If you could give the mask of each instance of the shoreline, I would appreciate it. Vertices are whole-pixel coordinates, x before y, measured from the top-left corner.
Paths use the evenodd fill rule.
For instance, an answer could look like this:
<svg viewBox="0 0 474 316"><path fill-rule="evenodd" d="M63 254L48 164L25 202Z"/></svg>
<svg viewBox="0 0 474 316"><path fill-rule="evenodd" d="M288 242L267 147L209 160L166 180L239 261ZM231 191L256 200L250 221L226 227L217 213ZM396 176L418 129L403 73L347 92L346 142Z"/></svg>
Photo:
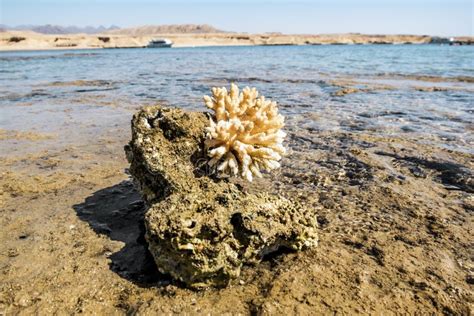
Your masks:
<svg viewBox="0 0 474 316"><path fill-rule="evenodd" d="M321 34L317 35L259 34L219 33L193 34L160 34L136 36L109 34L96 34L92 35L80 34L48 35L23 31L9 31L0 33L0 51L28 51L98 49L129 48L144 48L151 39L158 38L166 38L172 40L174 48L233 46L302 46L325 45L401 45L434 44L438 45L445 44L436 41L437 37L425 35L378 35L352 34ZM455 42L461 45L469 45L474 43L474 37L456 37Z"/></svg>
<svg viewBox="0 0 474 316"><path fill-rule="evenodd" d="M300 46L378 46L384 44L375 44L371 43L363 44L344 44L335 43L331 44L276 44L272 45L258 44L236 44L228 45L224 44L220 45L183 45L170 47L169 49L194 48L205 48L228 47L267 47L284 46L288 47L295 46L295 47ZM2 47L0 47L0 54L4 53L15 52L36 52L59 51L76 51L99 50L131 49L148 49L144 46L137 46L135 47L61 47L43 48L39 48L5 49ZM385 44L388 45L402 46L411 45L425 45L442 46L439 44L424 43L410 44L401 43L399 44Z"/></svg>

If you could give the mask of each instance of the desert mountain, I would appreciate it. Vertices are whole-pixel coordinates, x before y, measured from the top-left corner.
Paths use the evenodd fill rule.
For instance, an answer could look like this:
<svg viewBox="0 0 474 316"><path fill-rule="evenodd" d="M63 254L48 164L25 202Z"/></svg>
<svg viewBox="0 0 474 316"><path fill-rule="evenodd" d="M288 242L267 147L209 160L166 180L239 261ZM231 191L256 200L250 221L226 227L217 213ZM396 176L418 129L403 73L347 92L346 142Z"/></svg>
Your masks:
<svg viewBox="0 0 474 316"><path fill-rule="evenodd" d="M217 29L210 25L205 24L201 25L189 24L182 24L178 25L150 25L131 28L126 28L108 31L104 33L113 34L120 34L132 36L140 36L156 34L176 34L180 33L189 34L216 33L224 33L224 31Z"/></svg>
<svg viewBox="0 0 474 316"><path fill-rule="evenodd" d="M102 33L107 31L116 30L120 28L116 26L105 27L101 25L100 27L87 26L83 27L71 26L63 26L47 24L48 25L21 25L12 27L5 25L0 25L0 29L6 31L10 30L27 31L32 31L37 33L46 34L73 34L82 33L91 34Z"/></svg>

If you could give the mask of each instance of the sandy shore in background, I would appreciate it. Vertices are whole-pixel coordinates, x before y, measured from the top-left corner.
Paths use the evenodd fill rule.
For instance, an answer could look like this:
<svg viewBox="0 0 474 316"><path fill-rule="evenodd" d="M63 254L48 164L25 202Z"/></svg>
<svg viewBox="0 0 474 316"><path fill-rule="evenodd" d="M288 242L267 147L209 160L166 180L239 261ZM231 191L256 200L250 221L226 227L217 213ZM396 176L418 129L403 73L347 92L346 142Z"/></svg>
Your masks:
<svg viewBox="0 0 474 316"><path fill-rule="evenodd" d="M150 40L156 38L167 38L173 41L175 47L214 46L263 45L308 45L331 44L417 44L429 43L433 37L422 35L376 35L352 34L331 34L309 35L262 34L217 33L199 34L160 34L141 36L101 34L96 35L78 34L54 35L46 35L28 31L9 31L0 33L0 51L17 50L35 50L68 49L113 48L145 47ZM466 41L474 39L465 38Z"/></svg>

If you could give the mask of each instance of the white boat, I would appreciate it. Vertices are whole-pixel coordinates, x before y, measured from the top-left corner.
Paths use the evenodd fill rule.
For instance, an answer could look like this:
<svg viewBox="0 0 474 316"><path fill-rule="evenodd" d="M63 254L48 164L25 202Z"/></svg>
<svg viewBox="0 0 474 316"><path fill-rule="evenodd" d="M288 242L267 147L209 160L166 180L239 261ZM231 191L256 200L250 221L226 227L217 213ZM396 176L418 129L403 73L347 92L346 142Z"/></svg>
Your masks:
<svg viewBox="0 0 474 316"><path fill-rule="evenodd" d="M167 39L154 39L150 41L146 47L149 48L167 48L171 47L173 43L171 40Z"/></svg>

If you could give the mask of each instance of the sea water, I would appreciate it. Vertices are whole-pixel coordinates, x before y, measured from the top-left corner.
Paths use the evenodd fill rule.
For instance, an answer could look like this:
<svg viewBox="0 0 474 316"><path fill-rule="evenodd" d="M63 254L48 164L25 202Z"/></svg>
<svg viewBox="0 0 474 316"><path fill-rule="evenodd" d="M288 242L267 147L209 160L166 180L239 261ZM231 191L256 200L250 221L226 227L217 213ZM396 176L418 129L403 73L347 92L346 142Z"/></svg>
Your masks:
<svg viewBox="0 0 474 316"><path fill-rule="evenodd" d="M474 46L411 45L322 45L313 46L201 47L197 48L145 49L116 49L10 52L0 53L0 129L58 133L71 140L75 136L85 138L99 135L108 128L119 124L128 126L131 115L139 106L157 103L194 110L205 110L201 96L210 93L211 86L229 86L231 81L241 86L254 86L266 97L277 101L283 114L287 116L287 127L294 130L303 129L357 133L369 133L382 136L401 137L465 152L474 152L474 65Z"/></svg>

